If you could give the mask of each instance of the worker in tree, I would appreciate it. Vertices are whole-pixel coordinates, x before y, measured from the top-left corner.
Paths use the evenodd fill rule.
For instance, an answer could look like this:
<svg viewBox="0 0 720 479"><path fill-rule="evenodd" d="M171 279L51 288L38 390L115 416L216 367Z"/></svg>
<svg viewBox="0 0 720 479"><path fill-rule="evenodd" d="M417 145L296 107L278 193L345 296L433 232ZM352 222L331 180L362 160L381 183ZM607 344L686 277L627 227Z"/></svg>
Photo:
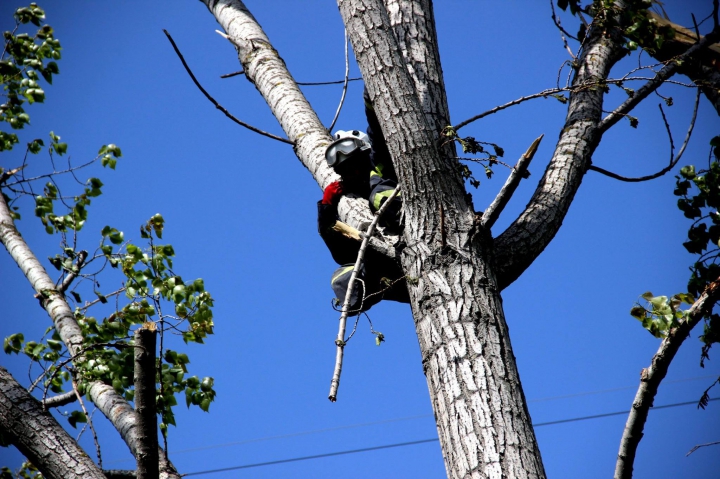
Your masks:
<svg viewBox="0 0 720 479"><path fill-rule="evenodd" d="M357 130L337 132L331 145L327 148L325 156L328 163L341 177L340 181L332 183L325 188L323 198L318 204L318 230L336 262L342 265L333 275L331 283L340 304L344 302L348 284L358 253L360 244L358 240L351 238L334 228L338 219L337 208L341 196L346 195L368 199L372 210L378 210L394 190L397 184L387 148L373 111L365 103L370 125L367 132L373 135L374 143L370 144L370 137ZM351 295L350 311L365 311L382 299L409 302L405 281L395 281L404 277L401 268L396 264L380 256L374 250L368 250ZM401 231L401 203L397 198L385 213L389 218L382 224L395 235Z"/></svg>

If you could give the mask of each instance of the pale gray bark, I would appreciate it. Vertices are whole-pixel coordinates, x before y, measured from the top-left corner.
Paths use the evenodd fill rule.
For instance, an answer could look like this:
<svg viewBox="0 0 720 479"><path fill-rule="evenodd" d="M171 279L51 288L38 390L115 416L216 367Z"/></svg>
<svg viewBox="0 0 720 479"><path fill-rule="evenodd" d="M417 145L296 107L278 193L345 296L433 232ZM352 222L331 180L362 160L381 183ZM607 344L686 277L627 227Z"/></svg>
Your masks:
<svg viewBox="0 0 720 479"><path fill-rule="evenodd" d="M30 283L55 326L56 330L72 356L76 356L81 353L82 332L70 308L63 295L55 289L54 283L15 227L8 205L4 198L0 194L0 240ZM137 452L137 415L129 403L110 386L100 382L94 382L88 386L86 395L110 421L120 434L134 456ZM172 478L180 477L162 452L161 457L161 477Z"/></svg>
<svg viewBox="0 0 720 479"><path fill-rule="evenodd" d="M236 48L247 79L252 82L264 98L289 139L295 143L295 152L299 160L310 172L320 187L324 189L329 183L339 180L338 175L329 167L324 159L325 148L331 143L332 139L297 85L279 54L272 46L265 33L252 15L240 0L203 0ZM366 200L343 196L338 207L340 220L361 231L366 230L373 218ZM370 242L370 247L392 259L393 255L392 245L397 241L397 237L380 235L382 242L375 238Z"/></svg>
<svg viewBox="0 0 720 479"><path fill-rule="evenodd" d="M0 431L23 455L49 479L83 479L88 478L105 479L103 473L93 461L43 407L40 402L31 396L4 368L0 367Z"/></svg>
<svg viewBox="0 0 720 479"><path fill-rule="evenodd" d="M711 312L713 307L720 299L720 278L708 286L705 291L688 310L688 316L681 322L679 326L671 330L661 344L653 358L649 367L642 370L640 384L637 392L623 432L616 464L614 479L632 479L634 461L639 443L643 436L643 432L649 411L652 406L660 384L666 375L669 367L677 352L694 327L707 315Z"/></svg>
<svg viewBox="0 0 720 479"><path fill-rule="evenodd" d="M346 0L338 3L371 98L386 136L403 191L406 218L405 239L409 246L403 252L403 266L407 275L418 279L416 285L409 287L414 318L447 470L449 477L544 477L544 471L522 392L493 273L489 267L490 239L477 229L473 210L467 201L463 182L452 161L441 155L434 140L437 131L428 123L394 36L388 34L390 25L387 13L378 0Z"/></svg>

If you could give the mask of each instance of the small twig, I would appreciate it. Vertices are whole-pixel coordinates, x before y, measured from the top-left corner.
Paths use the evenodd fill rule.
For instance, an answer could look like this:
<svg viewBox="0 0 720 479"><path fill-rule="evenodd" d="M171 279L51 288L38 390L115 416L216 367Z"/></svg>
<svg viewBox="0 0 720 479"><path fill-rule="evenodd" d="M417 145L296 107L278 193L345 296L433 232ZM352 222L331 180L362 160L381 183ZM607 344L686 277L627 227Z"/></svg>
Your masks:
<svg viewBox="0 0 720 479"><path fill-rule="evenodd" d="M545 97L565 91L569 91L569 88L553 88L551 89L547 89L540 92L517 99L502 105L497 106L480 114L470 118L452 127L456 131L472 122L505 109L535 98Z"/></svg>
<svg viewBox="0 0 720 479"><path fill-rule="evenodd" d="M103 296L107 298L118 295L126 290L126 289L127 288L124 287L120 288L120 289L106 295ZM101 301L99 298L97 299L92 301L86 304L79 309L83 310L83 311L88 309L88 308Z"/></svg>
<svg viewBox="0 0 720 479"><path fill-rule="evenodd" d="M105 475L106 479L135 479L137 476L136 471L130 470L102 470L103 474Z"/></svg>
<svg viewBox="0 0 720 479"><path fill-rule="evenodd" d="M709 446L716 445L720 444L720 441L717 441L713 442L702 444L697 445L692 448L686 455L686 457L693 453L694 452L699 448Z"/></svg>
<svg viewBox="0 0 720 479"><path fill-rule="evenodd" d="M667 129L670 136L671 158L668 166L653 174L641 177L625 177L596 166L591 164L588 169L620 181L629 182L641 182L651 180L659 177L672 170L679 161L684 153L691 137L696 121L700 97L700 90L698 89L696 96L692 117L684 140L678 152L677 156L673 157L673 143L668 124L661 106L660 109Z"/></svg>
<svg viewBox="0 0 720 479"><path fill-rule="evenodd" d="M347 91L349 74L349 62L348 43L348 39L347 30L345 30L344 39L345 66L345 74L342 95L334 117L328 130L331 133L337 121L343 105L344 103Z"/></svg>
<svg viewBox="0 0 720 479"><path fill-rule="evenodd" d="M244 74L244 70L240 70L238 71L226 74L220 76L220 78L228 78Z"/></svg>
<svg viewBox="0 0 720 479"><path fill-rule="evenodd" d="M93 424L91 416L88 412L85 406L81 395L78 390L76 381L73 378L72 382L72 386L73 390L86 418L87 423L91 430L96 448L96 452L98 460L98 467L102 470L102 459L100 446L97 434Z"/></svg>
<svg viewBox="0 0 720 479"><path fill-rule="evenodd" d="M165 30L163 30L170 42L174 50L181 61L186 71L189 75L194 83L203 94L215 107L226 115L230 119L243 127L267 137L289 144L294 145L292 141L264 131L240 120L234 116L214 99L202 86L196 78L170 34ZM230 38L228 36L223 34L226 38Z"/></svg>
<svg viewBox="0 0 720 479"><path fill-rule="evenodd" d="M69 272L57 290L61 293L65 293L71 284L77 276L82 268L88 255L88 251L83 250L78 253L75 268L75 270Z"/></svg>
<svg viewBox="0 0 720 479"><path fill-rule="evenodd" d="M521 157L509 176L501 190L493 201L483 214L481 220L481 224L485 229L490 229L494 224L514 193L522 178L527 178L529 175L527 169L535 154L544 135L544 134L535 140Z"/></svg>
<svg viewBox="0 0 720 479"><path fill-rule="evenodd" d="M358 253L357 259L346 290L345 298L339 322L339 329L336 341L336 360L328 399L332 402L337 401L337 396L342 368L343 356L345 341L345 333L348 314L350 307L350 301L351 295L358 272L363 261L366 249L368 245L369 239L373 234L381 216L386 210L392 201L396 198L400 191L399 185L375 214L373 221L368 228Z"/></svg>
<svg viewBox="0 0 720 479"><path fill-rule="evenodd" d="M558 29L561 33L561 38L563 42L564 46L572 58L576 61L576 57L571 50L565 37L566 36L574 40L579 41L576 37L567 32L562 26L559 19L556 15L554 4L553 0L550 0L550 2L552 13L552 17L553 21Z"/></svg>
<svg viewBox="0 0 720 479"><path fill-rule="evenodd" d="M296 82L297 85L302 86L321 86L325 85L344 84L345 80L338 80L340 81L317 82ZM357 81L361 81L364 79L361 77L357 77L355 78L351 78L347 79L348 82Z"/></svg>

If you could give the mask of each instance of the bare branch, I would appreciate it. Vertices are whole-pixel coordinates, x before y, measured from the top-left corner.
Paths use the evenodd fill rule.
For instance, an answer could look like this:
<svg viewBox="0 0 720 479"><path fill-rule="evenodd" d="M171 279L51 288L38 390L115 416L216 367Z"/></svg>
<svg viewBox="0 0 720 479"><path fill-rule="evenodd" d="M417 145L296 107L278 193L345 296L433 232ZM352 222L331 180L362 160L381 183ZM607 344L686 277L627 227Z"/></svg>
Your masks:
<svg viewBox="0 0 720 479"><path fill-rule="evenodd" d="M570 90L568 88L550 88L537 93L522 97L499 106L497 106L480 114L470 118L452 127L456 131L470 123L500 111L532 99L539 98L545 98L551 95L560 93L561 92Z"/></svg>
<svg viewBox="0 0 720 479"><path fill-rule="evenodd" d="M713 442L702 444L697 445L692 448L686 455L686 457L693 453L694 452L699 448L709 446L716 445L720 444L720 441L717 441Z"/></svg>
<svg viewBox="0 0 720 479"><path fill-rule="evenodd" d="M23 165L19 167L11 170L3 171L0 175L0 185L3 185L7 179L8 179L20 171L28 165Z"/></svg>
<svg viewBox="0 0 720 479"><path fill-rule="evenodd" d="M349 74L349 63L348 40L347 32L345 29L344 36L344 41L345 63L345 74L342 95L334 117L328 130L330 132L332 132L340 113L345 100L346 95L347 91Z"/></svg>
<svg viewBox="0 0 720 479"><path fill-rule="evenodd" d="M514 193L522 178L530 177L527 169L535 154L544 135L544 134L533 141L531 145L518 161L499 193L490 205L485 211L481 219L481 225L485 228L490 229L494 224Z"/></svg>
<svg viewBox="0 0 720 479"><path fill-rule="evenodd" d="M677 155L673 157L674 149L672 137L670 133L669 126L666 119L661 104L660 108L670 140L671 155L668 166L654 174L641 177L625 177L596 166L592 164L588 169L618 180L626 182L641 182L651 180L659 177L672 170L681 158L689 142L696 120L699 105L700 93L698 89L696 97L692 116L685 139Z"/></svg>
<svg viewBox="0 0 720 479"><path fill-rule="evenodd" d="M713 307L720 299L720 277L709 285L703 293L688 310L686 318L680 322L679 326L671 330L661 344L653 358L649 367L641 371L641 382L633 402L633 406L628 417L620 445L614 479L631 479L633 470L633 465L638 445L643 435L643 431L647 416L659 387L676 353L691 331L703 317L710 313Z"/></svg>
<svg viewBox="0 0 720 479"><path fill-rule="evenodd" d="M336 402L342 368L344 348L346 342L345 335L347 318L350 310L350 303L354 285L357 278L357 274L361 267L370 238L373 234L381 216L387 209L390 203L396 198L400 191L400 187L397 187L377 212L365 235L359 250L356 262L348 284L340 318L338 335L335 341L336 347L336 360L328 399L332 402Z"/></svg>
<svg viewBox="0 0 720 479"><path fill-rule="evenodd" d="M344 84L346 80L340 80L338 81L316 82L298 82L295 84L302 86L319 86L339 84ZM354 78L348 78L347 80L348 82L357 81L361 81L364 79L361 77Z"/></svg>
<svg viewBox="0 0 720 479"><path fill-rule="evenodd" d="M102 469L102 461L101 450L97 434L93 424L91 415L88 413L81 395L77 387L76 381L73 379L71 384L72 384L73 391L82 409L92 433L94 442L96 448L96 452L98 460L98 467Z"/></svg>
<svg viewBox="0 0 720 479"><path fill-rule="evenodd" d="M240 70L238 71L226 74L221 75L220 78L228 78L244 74L244 70Z"/></svg>
<svg viewBox="0 0 720 479"><path fill-rule="evenodd" d="M289 144L294 145L292 141L261 130L238 119L234 116L214 99L202 86L196 78L170 34L165 30L163 30L170 42L172 46L192 80L205 97L219 110L236 123L250 130L267 137Z"/></svg>

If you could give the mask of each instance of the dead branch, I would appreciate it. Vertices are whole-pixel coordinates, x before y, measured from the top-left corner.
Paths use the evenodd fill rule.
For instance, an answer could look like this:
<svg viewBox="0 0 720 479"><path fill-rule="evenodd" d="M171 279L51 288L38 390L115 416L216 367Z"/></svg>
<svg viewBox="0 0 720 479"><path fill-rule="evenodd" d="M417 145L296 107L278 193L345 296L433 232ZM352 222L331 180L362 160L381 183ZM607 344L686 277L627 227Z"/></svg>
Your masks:
<svg viewBox="0 0 720 479"><path fill-rule="evenodd" d="M720 441L717 441L713 442L702 444L697 445L692 448L686 455L686 457L693 453L694 452L699 448L709 446L716 445L720 444Z"/></svg>
<svg viewBox="0 0 720 479"><path fill-rule="evenodd" d="M680 322L679 326L671 330L661 344L653 358L649 367L642 370L640 384L624 429L617 460L614 479L632 479L633 465L638 445L643 435L644 426L661 382L664 378L675 355L686 338L699 321L711 311L713 307L720 298L720 277L709 285L703 293L689 309L686 318Z"/></svg>
<svg viewBox="0 0 720 479"><path fill-rule="evenodd" d="M209 94L202 86L196 78L170 34L165 30L163 30L170 42L174 50L181 61L186 71L189 75L194 83L207 99L219 110L236 123L250 130L267 137L289 144L294 145L292 141L264 131L240 120L235 117Z"/></svg>
<svg viewBox="0 0 720 479"><path fill-rule="evenodd" d="M689 142L696 120L699 104L700 94L700 90L698 89L696 97L692 117L685 138L677 155L674 157L674 147L671 133L661 105L660 108L669 137L670 145L670 161L668 166L654 174L641 177L625 177L596 166L590 164L589 170L595 171L609 177L626 182L641 182L651 180L661 176L672 170L679 161L683 154Z"/></svg>
<svg viewBox="0 0 720 479"><path fill-rule="evenodd" d="M355 265L348 284L340 318L338 335L335 341L336 347L336 360L328 399L332 402L336 402L342 368L344 347L346 343L345 336L347 318L350 308L350 301L354 285L357 278L357 274L363 261L370 237L372 237L379 220L390 204L397 196L400 191L399 185L375 214L375 216L367 231L360 247Z"/></svg>
<svg viewBox="0 0 720 479"><path fill-rule="evenodd" d="M522 178L530 177L527 169L535 154L544 135L544 134L534 140L534 141L518 161L516 165L512 170L506 182L496 197L483 214L481 221L481 225L485 228L490 229L494 224L514 193Z"/></svg>

